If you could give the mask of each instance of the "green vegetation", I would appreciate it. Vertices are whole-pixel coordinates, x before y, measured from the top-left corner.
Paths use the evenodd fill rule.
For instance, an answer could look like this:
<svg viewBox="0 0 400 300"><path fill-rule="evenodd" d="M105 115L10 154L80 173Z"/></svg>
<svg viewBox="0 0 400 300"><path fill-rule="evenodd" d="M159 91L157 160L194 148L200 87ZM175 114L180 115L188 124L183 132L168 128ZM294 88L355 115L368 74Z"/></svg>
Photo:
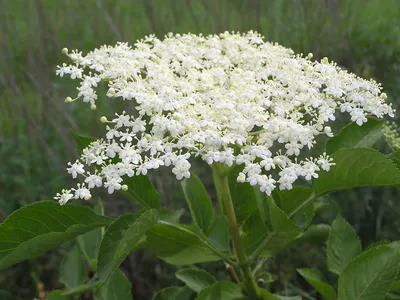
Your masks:
<svg viewBox="0 0 400 300"><path fill-rule="evenodd" d="M68 182L65 163L76 157L75 144L69 128L88 135L101 136L94 125L105 112L124 106L111 100L102 101L96 112L90 111L88 106L64 104L64 97L76 95L75 86L55 76L55 66L63 61L61 48L90 50L101 45L125 41L131 43L151 33L161 36L169 32L218 33L226 30L240 31L257 30L269 40L277 42L298 52L313 53L316 60L326 56L363 77L373 78L382 83L390 100L398 109L400 96L400 2L396 0L204 0L89 0L85 1L25 0L2 0L0 4L0 155L0 221L16 209L28 203L51 198ZM317 217L329 225L335 217L326 207L335 206L355 228L364 247L382 239L399 239L400 231L398 192L393 188L361 188L351 192L341 192L325 198ZM62 286L57 280L61 259L76 246L68 244L61 249L2 272L0 276L0 287L22 298L31 298L51 289ZM319 248L299 246L279 254L277 258L267 262L272 274L278 274L277 280L269 284L274 291L303 294L304 299L318 299L317 295L294 270L303 266L325 266L324 255ZM148 299L153 292L172 284L179 285L180 281L172 276L172 268L142 252L131 256L122 266L134 284L133 288L136 299ZM163 200L170 207L181 208L185 201L179 184L161 171L152 179ZM131 202L104 197L106 215L115 216L131 207ZM209 273L219 272L219 279L230 279L223 265ZM311 283L316 274L304 270L305 278ZM212 179L205 178L206 189L212 189ZM320 227L313 233L324 236L325 229ZM299 291L294 286L304 286L304 291ZM203 175L200 168L196 174Z"/></svg>

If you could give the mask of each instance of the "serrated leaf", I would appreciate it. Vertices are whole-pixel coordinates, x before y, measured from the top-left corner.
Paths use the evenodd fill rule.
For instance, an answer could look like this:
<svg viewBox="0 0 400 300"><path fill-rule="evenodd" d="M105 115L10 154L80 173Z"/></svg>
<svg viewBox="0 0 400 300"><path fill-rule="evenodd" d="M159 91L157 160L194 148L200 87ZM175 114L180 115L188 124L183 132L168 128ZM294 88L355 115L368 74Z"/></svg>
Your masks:
<svg viewBox="0 0 400 300"><path fill-rule="evenodd" d="M392 284L399 270L400 254L398 245L392 245L386 245L378 246L367 251L360 255L349 264L339 278L338 295L338 300L380 300L384 299Z"/></svg>
<svg viewBox="0 0 400 300"><path fill-rule="evenodd" d="M184 192L185 198L189 207L194 223L205 232L207 232L213 218L214 213L214 209L212 203L204 186L198 177L191 173L191 177L186 179L182 183L182 187Z"/></svg>
<svg viewBox="0 0 400 300"><path fill-rule="evenodd" d="M202 290L212 285L217 282L215 278L207 272L203 270L199 269L183 269L181 270L180 270L175 274L178 279L182 281L191 289L197 293L198 293Z"/></svg>
<svg viewBox="0 0 400 300"><path fill-rule="evenodd" d="M313 191L311 188L301 186L297 186L290 190L280 191L276 190L273 192L273 198L277 206L287 215L289 215L306 202L312 195ZM297 225L302 226L306 226L311 223L311 221L314 215L313 207L313 203L309 202L304 205L298 212L294 214L291 218Z"/></svg>
<svg viewBox="0 0 400 300"><path fill-rule="evenodd" d="M71 132L74 138L77 148L77 153L79 154L83 152L83 148L84 149L91 143L99 139L96 138L87 136L83 136L71 129Z"/></svg>
<svg viewBox="0 0 400 300"><path fill-rule="evenodd" d="M306 231L296 240L299 242L306 242L311 243L322 246L325 245L329 237L329 235L331 231L331 226L326 224L317 224L313 225L310 225Z"/></svg>
<svg viewBox="0 0 400 300"><path fill-rule="evenodd" d="M53 201L43 201L25 206L11 214L0 226L0 269L5 268L21 261L35 257L72 239L79 235L94 229L102 227L111 223L112 219L98 215L88 208L69 205L61 206L57 203Z"/></svg>
<svg viewBox="0 0 400 300"><path fill-rule="evenodd" d="M192 299L193 291L187 287L183 287L171 286L173 287L168 287L157 292L152 299L153 300L173 300L171 299L178 300L190 300Z"/></svg>
<svg viewBox="0 0 400 300"><path fill-rule="evenodd" d="M332 223L332 227L327 244L327 261L328 269L335 274L340 275L351 261L360 254L362 250L361 243L357 235L352 226L348 223L339 215Z"/></svg>
<svg viewBox="0 0 400 300"><path fill-rule="evenodd" d="M112 261L124 236L125 236L127 229L136 221L140 214L126 214L119 217L112 223L108 227L101 242L98 259L98 263L97 272L104 281L112 269ZM144 238L142 242L139 246L144 245Z"/></svg>
<svg viewBox="0 0 400 300"><path fill-rule="evenodd" d="M130 199L132 199L136 203L144 208L149 209L160 209L160 201L158 193L155 189L147 175L137 175L136 176L130 177L124 176L124 184L128 185L128 190L124 194L128 195Z"/></svg>
<svg viewBox="0 0 400 300"><path fill-rule="evenodd" d="M201 291L196 298L196 300L213 300L217 299L232 300L236 298L239 298L244 296L239 286L229 281L223 281L216 283L209 287Z"/></svg>
<svg viewBox="0 0 400 300"><path fill-rule="evenodd" d="M237 182L238 173L244 168L240 165L234 167L229 174L229 185L232 199L238 224L240 225L252 215L258 208L258 204L254 188L248 183L241 183Z"/></svg>
<svg viewBox="0 0 400 300"><path fill-rule="evenodd" d="M106 282L97 288L94 294L94 300L133 300L131 289L131 284L124 274L118 269L112 275Z"/></svg>
<svg viewBox="0 0 400 300"><path fill-rule="evenodd" d="M66 254L61 262L60 269L60 279L64 284L67 288L73 288L84 283L87 278L87 273L83 259L81 256L81 253L76 243Z"/></svg>
<svg viewBox="0 0 400 300"><path fill-rule="evenodd" d="M263 257L268 257L275 254L290 243L296 239L302 231L302 229L294 224L292 220L288 218L286 214L276 205L271 196L268 199L269 214L269 218L270 224L271 229L266 238L267 242L261 253Z"/></svg>
<svg viewBox="0 0 400 300"><path fill-rule="evenodd" d="M100 245L104 232L104 228L100 228L88 232L81 235L77 237L77 241L83 254L85 257L92 271L96 271L97 265L97 261L98 253ZM104 209L102 201L99 198L94 209L95 212L100 215L104 215Z"/></svg>
<svg viewBox="0 0 400 300"><path fill-rule="evenodd" d="M122 216L112 223L106 232L100 247L98 261L98 271L99 279L103 282L117 270L119 266L128 255L135 250L143 246L143 244L146 238L146 234L153 226L157 221L158 218L157 211L152 209L144 212L131 223L129 223L129 220L133 219L132 215Z"/></svg>
<svg viewBox="0 0 400 300"><path fill-rule="evenodd" d="M203 262L216 261L221 259L213 252L201 241L201 237L189 226L181 225L177 225L171 226L167 224L156 224L149 232L147 236L147 244L153 253L160 258L171 264L180 265L185 265Z"/></svg>
<svg viewBox="0 0 400 300"><path fill-rule="evenodd" d="M368 122L360 126L353 122L345 126L338 134L327 141L326 147L326 151L329 155L333 153L340 149L346 148L350 148L371 147L377 143L382 136L381 130L381 126L383 121L373 118L368 118Z"/></svg>
<svg viewBox="0 0 400 300"><path fill-rule="evenodd" d="M246 254L251 255L269 235L271 233L267 226L266 222L264 221L262 215L257 209L246 221L242 228L242 238L245 249Z"/></svg>
<svg viewBox="0 0 400 300"><path fill-rule="evenodd" d="M302 269L297 269L298 273L300 273L301 276L305 278L308 283L313 286L315 290L316 290L323 296L325 300L335 300L336 298L336 293L333 287L327 283L325 281L322 274L319 270L312 268L304 268Z"/></svg>
<svg viewBox="0 0 400 300"><path fill-rule="evenodd" d="M333 161L336 165L332 166L330 172L319 172L319 178L314 180L313 185L314 193L318 196L331 191L351 188L363 186L387 186L400 184L400 171L391 160L381 153L375 150L366 148L357 148L355 149L341 149L331 155Z"/></svg>
<svg viewBox="0 0 400 300"><path fill-rule="evenodd" d="M208 238L212 245L217 249L221 251L228 251L229 249L229 226L227 217L224 215L222 215L215 219L215 220L209 231L208 236Z"/></svg>

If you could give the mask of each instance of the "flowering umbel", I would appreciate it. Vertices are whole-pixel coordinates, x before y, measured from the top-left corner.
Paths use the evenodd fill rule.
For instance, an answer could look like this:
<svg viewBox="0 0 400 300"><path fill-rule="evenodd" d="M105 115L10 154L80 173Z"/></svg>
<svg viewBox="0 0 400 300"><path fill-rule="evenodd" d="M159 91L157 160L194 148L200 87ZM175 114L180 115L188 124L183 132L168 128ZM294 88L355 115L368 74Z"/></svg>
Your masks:
<svg viewBox="0 0 400 300"><path fill-rule="evenodd" d="M325 58L320 62L312 61L312 54L305 57L294 54L292 50L264 41L262 36L253 32L239 34L227 33L207 36L188 34L167 35L163 41L151 36L138 41L133 48L124 43L118 43L115 47L104 46L85 55L77 51L69 53L67 49L62 50L72 61L71 65L64 64L56 70L59 76L67 75L80 81L78 97L74 99L67 98L66 103L80 99L91 104L92 109L96 108L97 95L95 90L101 80L108 83L107 97L131 101L136 114L118 113L110 120L103 116L101 121L106 124L107 136L90 144L77 161L69 165L68 170L73 178L82 177L82 181L76 189L64 190L55 197L62 205L72 198L90 199L90 188L105 186L109 193L128 188L122 184L124 176L135 176L163 166L170 167L178 180L190 176L190 157L200 157L210 165L216 162L231 166L235 164L244 166L237 181L258 185L261 191L269 195L278 186L280 190L291 189L295 181L300 177L310 180L318 177L318 172L322 170L328 171L333 162L326 154L316 157L307 157L307 152L316 142L315 137L321 134L331 137L332 133L327 123L334 121L336 111L350 114L351 120L360 125L367 121L367 114L381 118L387 114L393 117L393 109L385 102L386 96L377 82L365 80L343 70Z"/></svg>

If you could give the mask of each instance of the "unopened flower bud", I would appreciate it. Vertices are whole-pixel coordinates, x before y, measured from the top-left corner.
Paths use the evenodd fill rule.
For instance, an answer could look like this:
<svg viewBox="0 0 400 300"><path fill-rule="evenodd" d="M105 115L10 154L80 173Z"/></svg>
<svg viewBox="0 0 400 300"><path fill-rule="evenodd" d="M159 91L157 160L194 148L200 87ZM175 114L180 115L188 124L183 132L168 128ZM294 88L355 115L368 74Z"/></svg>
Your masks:
<svg viewBox="0 0 400 300"><path fill-rule="evenodd" d="M280 158L276 157L275 159L274 157L274 163L279 166L280 164L281 166L282 160Z"/></svg>
<svg viewBox="0 0 400 300"><path fill-rule="evenodd" d="M333 135L331 128L332 127L327 126L325 128L324 126L324 131L327 136L332 137Z"/></svg>
<svg viewBox="0 0 400 300"><path fill-rule="evenodd" d="M100 121L103 123L109 122L108 121L107 117L103 116L100 118Z"/></svg>
<svg viewBox="0 0 400 300"><path fill-rule="evenodd" d="M63 54L68 54L68 49L67 48L63 48L62 51Z"/></svg>
<svg viewBox="0 0 400 300"><path fill-rule="evenodd" d="M93 197L92 196L91 194L86 194L84 198L84 200L88 201L89 200Z"/></svg>
<svg viewBox="0 0 400 300"><path fill-rule="evenodd" d="M244 173L242 172L240 172L237 178L238 183L239 182L243 182L241 183L245 182L245 180L246 178Z"/></svg>
<svg viewBox="0 0 400 300"><path fill-rule="evenodd" d="M98 107L94 104L91 105L91 110L96 110L97 108Z"/></svg>
<svg viewBox="0 0 400 300"><path fill-rule="evenodd" d="M310 52L307 56L308 59L312 59L313 58L313 54L311 53Z"/></svg>
<svg viewBox="0 0 400 300"><path fill-rule="evenodd" d="M72 98L70 97L66 97L65 100L66 103L68 103L72 102Z"/></svg>
<svg viewBox="0 0 400 300"><path fill-rule="evenodd" d="M261 278L260 277L257 281L257 285L260 287L264 286L265 282L265 280Z"/></svg>
<svg viewBox="0 0 400 300"><path fill-rule="evenodd" d="M382 93L381 96L382 99L386 100L387 98L387 94L386 93Z"/></svg>
<svg viewBox="0 0 400 300"><path fill-rule="evenodd" d="M122 185L121 187L122 191L127 191L128 190L128 186L126 185Z"/></svg>
<svg viewBox="0 0 400 300"><path fill-rule="evenodd" d="M329 61L327 57L324 57L321 61L322 64L329 64Z"/></svg>
<svg viewBox="0 0 400 300"><path fill-rule="evenodd" d="M115 94L115 89L113 88L111 88L108 90L108 94L113 95Z"/></svg>

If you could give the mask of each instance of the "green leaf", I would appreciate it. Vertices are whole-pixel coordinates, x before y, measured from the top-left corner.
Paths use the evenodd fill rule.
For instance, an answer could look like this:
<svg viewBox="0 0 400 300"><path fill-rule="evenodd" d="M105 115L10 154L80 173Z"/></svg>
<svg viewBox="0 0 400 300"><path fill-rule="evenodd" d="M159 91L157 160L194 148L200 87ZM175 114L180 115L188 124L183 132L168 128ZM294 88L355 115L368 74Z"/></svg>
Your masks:
<svg viewBox="0 0 400 300"><path fill-rule="evenodd" d="M128 255L135 250L143 246L143 244L146 238L146 234L158 220L157 211L152 209L144 212L131 223L128 221L135 218L131 215L125 215L120 217L110 225L106 232L100 247L98 262L98 271L99 279L103 282L117 270L119 266Z"/></svg>
<svg viewBox="0 0 400 300"><path fill-rule="evenodd" d="M353 122L345 126L338 134L327 141L326 148L326 153L331 154L341 149L346 148L356 148L365 147L369 148L376 144L382 136L381 130L381 126L383 121L373 118L368 118L368 122L360 126Z"/></svg>
<svg viewBox="0 0 400 300"><path fill-rule="evenodd" d="M338 295L338 300L379 300L384 299L392 284L399 270L400 255L399 246L392 244L379 246L366 251L351 262L340 276L339 278Z"/></svg>
<svg viewBox="0 0 400 300"><path fill-rule="evenodd" d="M392 284L390 288L390 291L400 291L400 280L395 280Z"/></svg>
<svg viewBox="0 0 400 300"><path fill-rule="evenodd" d="M236 298L239 298L244 296L239 286L229 281L223 281L216 283L209 287L201 291L196 298L196 300L213 300L217 299L232 300Z"/></svg>
<svg viewBox="0 0 400 300"><path fill-rule="evenodd" d="M186 179L182 182L183 191L193 219L194 223L205 232L207 232L211 223L214 214L214 210L212 202L208 195L206 190L204 186L198 177L193 174L192 173L190 178Z"/></svg>
<svg viewBox="0 0 400 300"><path fill-rule="evenodd" d="M113 266L112 262L114 258L122 239L123 239L126 234L127 229L137 220L139 214L125 214L116 219L107 229L101 242L98 259L97 272L100 278L104 281L109 275L112 270ZM145 239L142 239L141 243L139 244L138 248L144 245Z"/></svg>
<svg viewBox="0 0 400 300"><path fill-rule="evenodd" d="M301 186L297 186L290 190L279 191L275 190L273 193L273 198L277 206L288 216L304 203L312 196L313 190L310 188ZM306 226L311 223L311 221L314 215L313 206L313 202L311 201L305 204L302 208L291 217L297 225L302 226Z"/></svg>
<svg viewBox="0 0 400 300"><path fill-rule="evenodd" d="M74 295L79 295L89 290L91 290L97 287L100 283L99 281L90 281L90 282L76 286L73 288L72 288L67 291L62 293L63 296Z"/></svg>
<svg viewBox="0 0 400 300"><path fill-rule="evenodd" d="M264 281L264 285L265 284L271 283L277 280L277 276L272 274L268 272L263 272L256 274L255 278L258 280L258 279L262 279Z"/></svg>
<svg viewBox="0 0 400 300"><path fill-rule="evenodd" d="M77 237L77 241L83 254L85 257L92 271L96 271L97 267L97 261L98 253L101 242L104 232L104 228L100 228L88 232L81 235ZM99 198L96 205L93 210L100 215L104 215L104 209L102 201Z"/></svg>
<svg viewBox="0 0 400 300"><path fill-rule="evenodd" d="M94 300L133 300L131 289L131 284L124 274L118 269L112 275L105 283L99 286L96 290L94 294Z"/></svg>
<svg viewBox="0 0 400 300"><path fill-rule="evenodd" d="M398 300L400 299L400 295L397 293L388 292L386 295L387 296L383 299L388 300Z"/></svg>
<svg viewBox="0 0 400 300"><path fill-rule="evenodd" d="M234 206L235 211L238 224L240 225L250 217L258 208L258 202L256 196L255 189L248 183L241 183L237 182L238 173L244 168L239 165L234 167L229 174L229 185L232 199Z"/></svg>
<svg viewBox="0 0 400 300"><path fill-rule="evenodd" d="M322 274L320 271L314 268L305 268L301 269L297 269L301 276L305 278L309 284L313 286L326 300L335 300L336 298L336 293L333 287L327 283L325 281Z"/></svg>
<svg viewBox="0 0 400 300"><path fill-rule="evenodd" d="M71 296L67 295L63 295L63 291L58 290L54 290L44 299L49 300L71 300L74 298ZM1 299L3 299L2 297Z"/></svg>
<svg viewBox="0 0 400 300"><path fill-rule="evenodd" d="M149 232L147 236L147 243L153 253L160 258L171 264L180 265L185 265L203 262L216 261L221 259L202 242L202 238L189 226L181 225L177 225L162 223L164 224L156 224Z"/></svg>
<svg viewBox="0 0 400 300"><path fill-rule="evenodd" d="M261 299L266 300L301 300L303 299L299 296L282 296L274 294L271 293L264 289L260 289L261 295Z"/></svg>
<svg viewBox="0 0 400 300"><path fill-rule="evenodd" d="M124 194L128 195L133 201L144 208L149 209L160 209L160 203L159 196L157 192L151 182L148 176L141 175L137 175L132 177L124 177L124 183L128 186L128 190Z"/></svg>
<svg viewBox="0 0 400 300"><path fill-rule="evenodd" d="M390 159L376 150L365 148L357 148L355 149L343 149L339 150L332 155L333 160L336 165L331 167L330 172L319 172L319 178L314 180L313 184L314 192L318 196L331 191L351 188L363 186L387 186L400 184L400 171Z"/></svg>
<svg viewBox="0 0 400 300"><path fill-rule="evenodd" d="M193 292L190 288L186 287L182 287L172 286L173 287L168 287L157 292L152 299L155 300L191 300L192 298Z"/></svg>
<svg viewBox="0 0 400 300"><path fill-rule="evenodd" d="M229 246L229 226L227 217L224 215L222 215L215 219L215 220L212 226L209 231L208 236L208 238L212 245L217 249L221 251L227 251L230 249Z"/></svg>
<svg viewBox="0 0 400 300"><path fill-rule="evenodd" d="M83 136L71 129L71 132L74 138L77 148L77 153L79 154L83 152L83 148L84 149L89 146L89 144L99 139L93 137Z"/></svg>
<svg viewBox="0 0 400 300"><path fill-rule="evenodd" d="M79 235L89 231L109 224L113 219L98 215L88 208L69 205L61 206L57 203L53 201L42 201L29 205L25 206L11 214L0 226L0 269L5 268L21 261L35 257L72 239Z"/></svg>
<svg viewBox="0 0 400 300"><path fill-rule="evenodd" d="M246 254L251 255L263 242L270 235L270 231L260 212L257 209L246 221L242 228L242 238L245 249Z"/></svg>
<svg viewBox="0 0 400 300"><path fill-rule="evenodd" d="M177 278L184 282L188 287L197 293L198 293L202 290L212 285L217 282L215 278L207 272L203 270L199 269L183 269L181 270L180 270L175 274Z"/></svg>
<svg viewBox="0 0 400 300"><path fill-rule="evenodd" d="M322 246L325 245L329 237L329 235L331 231L331 226L330 226L326 224L316 224L308 227L308 229L296 240L299 242L306 242L311 243Z"/></svg>
<svg viewBox="0 0 400 300"><path fill-rule="evenodd" d="M340 275L351 261L357 256L361 253L362 249L360 241L357 235L352 226L348 223L339 215L332 223L332 227L327 244L327 261L328 269L335 274Z"/></svg>
<svg viewBox="0 0 400 300"><path fill-rule="evenodd" d="M159 214L159 219L166 222L174 224L178 223L184 212L184 210L183 208L175 211L176 210L172 210L163 208L161 210L160 208L158 212Z"/></svg>
<svg viewBox="0 0 400 300"><path fill-rule="evenodd" d="M270 225L271 229L262 245L266 244L263 248L261 253L263 257L267 257L271 256L275 254L294 240L302 232L302 228L295 225L292 220L288 218L286 214L276 205L272 197L268 198L269 216Z"/></svg>
<svg viewBox="0 0 400 300"><path fill-rule="evenodd" d="M64 284L67 288L73 288L84 283L87 278L87 272L85 267L84 262L81 256L81 253L76 243L68 252L61 262L60 269L60 279Z"/></svg>
<svg viewBox="0 0 400 300"><path fill-rule="evenodd" d="M397 168L400 168L400 150L396 150L398 151L395 151L387 155L387 157L393 161Z"/></svg>

